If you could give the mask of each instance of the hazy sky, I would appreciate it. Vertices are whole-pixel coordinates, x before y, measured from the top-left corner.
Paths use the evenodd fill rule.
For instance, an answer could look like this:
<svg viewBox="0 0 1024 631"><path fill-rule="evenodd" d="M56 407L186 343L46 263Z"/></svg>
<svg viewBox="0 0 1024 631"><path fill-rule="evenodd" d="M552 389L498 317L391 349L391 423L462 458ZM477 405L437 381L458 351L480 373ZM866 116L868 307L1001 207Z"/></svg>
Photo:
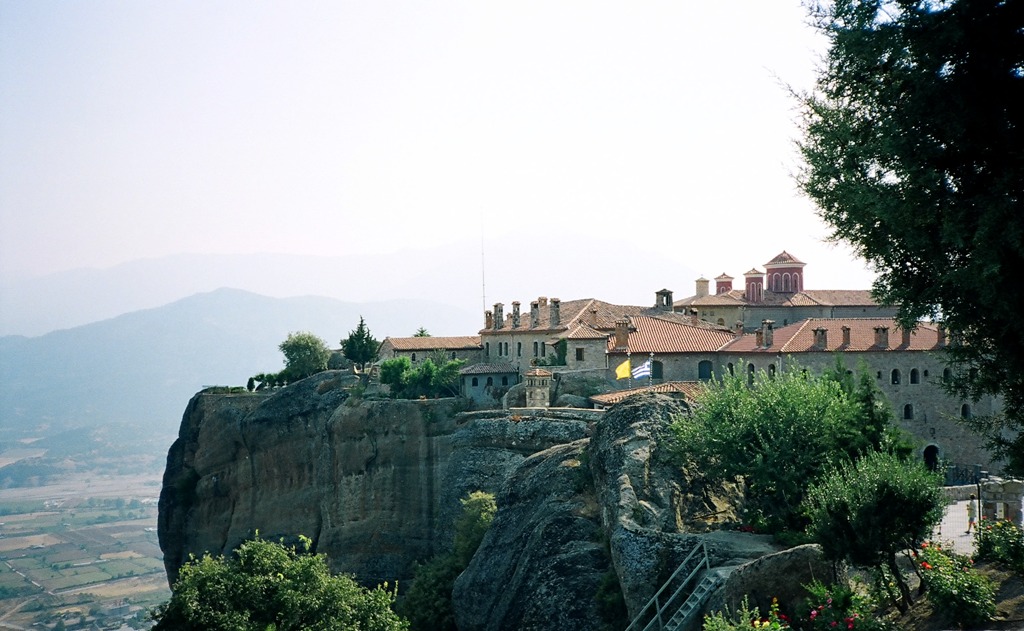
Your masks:
<svg viewBox="0 0 1024 631"><path fill-rule="evenodd" d="M872 275L845 250L821 243L827 231L793 183L797 113L784 85L809 87L825 42L811 29L799 0L708 2L474 1L246 2L61 2L0 0L0 274L7 279L178 253L294 253L324 255L403 250L427 245L522 238L521 256L534 256L549 248L577 248L583 257L592 242L614 263L642 268L638 261L617 261L607 241L640 245L711 277L725 271L737 276L786 249L808 263L808 288L868 287Z"/></svg>

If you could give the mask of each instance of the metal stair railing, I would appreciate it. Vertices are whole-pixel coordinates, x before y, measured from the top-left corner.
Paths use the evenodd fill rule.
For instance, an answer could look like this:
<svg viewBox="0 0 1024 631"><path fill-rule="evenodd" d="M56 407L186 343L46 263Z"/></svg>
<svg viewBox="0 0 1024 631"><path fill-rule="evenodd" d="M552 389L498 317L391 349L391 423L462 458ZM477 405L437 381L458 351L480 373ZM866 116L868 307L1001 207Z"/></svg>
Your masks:
<svg viewBox="0 0 1024 631"><path fill-rule="evenodd" d="M666 615L667 611L669 620L686 603L678 601L684 589L702 569L710 570L710 562L704 540L700 540L670 577L640 611L625 631L666 631L670 629ZM665 594L684 571L688 572L685 577L666 598ZM697 563L690 567L691 563L696 557Z"/></svg>
<svg viewBox="0 0 1024 631"><path fill-rule="evenodd" d="M682 627L694 613L698 612L699 608L703 605L707 598L724 578L714 573L707 573L691 594L686 599L678 610L671 617L664 627L666 631L676 631Z"/></svg>

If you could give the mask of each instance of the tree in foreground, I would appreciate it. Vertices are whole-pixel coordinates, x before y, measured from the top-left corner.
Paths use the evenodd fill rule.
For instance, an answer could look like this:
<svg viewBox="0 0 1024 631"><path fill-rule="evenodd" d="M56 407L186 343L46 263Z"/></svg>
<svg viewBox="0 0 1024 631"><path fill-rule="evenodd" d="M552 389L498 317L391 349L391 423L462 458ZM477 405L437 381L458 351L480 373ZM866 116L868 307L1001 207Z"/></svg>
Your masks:
<svg viewBox="0 0 1024 631"><path fill-rule="evenodd" d="M255 539L242 543L231 558L206 556L201 559L193 559L182 567L170 600L152 613L158 630L191 631L279 631L294 630L337 631L398 631L408 629L408 624L391 610L394 594L385 586L370 590L361 587L348 577L331 575L325 556L300 553L294 548L260 539L258 535ZM301 537L305 550L309 551L310 539Z"/></svg>
<svg viewBox="0 0 1024 631"><path fill-rule="evenodd" d="M741 376L728 377L721 382L711 382L697 398L690 414L677 419L673 425L680 464L692 467L710 481L726 481L741 475L746 485L747 519L753 524L772 532L787 530L801 532L807 523L799 510L807 485L831 467L858 457L863 453L878 449L889 440L890 430L877 429L878 417L863 413L863 408L832 378L809 375L796 369L771 378L760 372L753 387L748 387Z"/></svg>
<svg viewBox="0 0 1024 631"><path fill-rule="evenodd" d="M300 380L327 369L327 365L331 352L324 340L309 332L293 332L288 334L287 339L279 345L279 350L285 355L285 368L282 375L286 380L293 381Z"/></svg>
<svg viewBox="0 0 1024 631"><path fill-rule="evenodd" d="M1014 281L1024 261L1024 2L999 0L838 0L818 6L814 18L831 43L814 91L800 96L804 112L801 148L805 164L798 177L801 188L817 204L834 240L848 242L879 274L873 288L879 300L899 306L899 321L908 327L924 317L939 318L955 337L947 357L955 369L951 391L972 400L987 394L1005 394L1005 416L981 425L998 456L1006 456L1011 470L1024 474L1024 331L1018 320L1024 305L1024 285Z"/></svg>
<svg viewBox="0 0 1024 631"><path fill-rule="evenodd" d="M376 360L381 343L373 338L361 315L357 329L350 332L349 336L341 341L343 355L355 364L361 370L365 369L366 364Z"/></svg>
<svg viewBox="0 0 1024 631"><path fill-rule="evenodd" d="M892 576L900 592L896 602L901 612L905 612L912 602L910 591L897 564L898 552L915 549L928 538L942 517L946 502L942 491L940 478L921 463L908 461L888 452L873 452L854 463L848 463L817 481L808 489L805 506L810 522L808 532L821 547L826 557L835 560L848 560L855 564L872 568Z"/></svg>

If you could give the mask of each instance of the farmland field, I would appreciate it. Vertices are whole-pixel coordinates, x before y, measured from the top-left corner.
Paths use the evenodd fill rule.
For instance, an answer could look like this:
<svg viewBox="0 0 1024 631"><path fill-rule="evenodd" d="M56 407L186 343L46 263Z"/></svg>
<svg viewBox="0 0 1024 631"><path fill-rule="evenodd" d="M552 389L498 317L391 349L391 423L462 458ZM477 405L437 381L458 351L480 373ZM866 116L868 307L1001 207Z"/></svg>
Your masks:
<svg viewBox="0 0 1024 631"><path fill-rule="evenodd" d="M150 628L147 612L170 597L157 538L157 501L161 481L164 452L158 447L134 451L122 448L119 453L102 452L84 440L78 452L64 445L56 458L49 459L44 450L9 440L0 445L0 629L52 628L60 622L68 628L82 626Z"/></svg>

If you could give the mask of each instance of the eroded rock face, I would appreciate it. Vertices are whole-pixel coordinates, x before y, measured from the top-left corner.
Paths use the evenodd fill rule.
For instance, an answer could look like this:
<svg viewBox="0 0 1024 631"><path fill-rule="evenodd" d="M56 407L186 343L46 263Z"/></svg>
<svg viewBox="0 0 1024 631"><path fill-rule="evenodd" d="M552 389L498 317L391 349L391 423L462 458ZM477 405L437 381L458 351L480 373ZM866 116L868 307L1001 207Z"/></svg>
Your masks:
<svg viewBox="0 0 1024 631"><path fill-rule="evenodd" d="M177 440L169 451L160 503L159 535L170 582L190 554L227 553L258 530L263 538L310 536L317 552L327 553L333 571L353 573L364 584L410 579L413 561L426 559L451 545L452 524L460 509L458 499L475 490L496 491L512 469L527 456L555 444L577 439L586 433L585 421L545 420L542 416L520 423L473 417L457 419L457 401L364 401L352 406L337 373L325 372L271 394L196 395L188 405Z"/></svg>
<svg viewBox="0 0 1024 631"><path fill-rule="evenodd" d="M588 473L581 460L587 441L582 440L535 454L521 463L497 497L499 510L480 548L468 567L456 581L453 596L457 625L460 630L598 629L602 625L593 600L602 577L609 567L609 559L602 543L598 511L592 495L583 491Z"/></svg>
<svg viewBox="0 0 1024 631"><path fill-rule="evenodd" d="M538 452L519 465L498 496L498 513L468 569L457 579L453 598L459 630L491 629L596 629L603 624L595 597L602 577L610 571L617 575L631 616L635 615L701 539L707 540L714 566L741 564L775 549L762 537L707 532L723 522L734 521L740 491L731 485L710 489L689 479L667 458L668 424L682 410L670 399L654 395L632 398L616 406L596 422L592 438Z"/></svg>

